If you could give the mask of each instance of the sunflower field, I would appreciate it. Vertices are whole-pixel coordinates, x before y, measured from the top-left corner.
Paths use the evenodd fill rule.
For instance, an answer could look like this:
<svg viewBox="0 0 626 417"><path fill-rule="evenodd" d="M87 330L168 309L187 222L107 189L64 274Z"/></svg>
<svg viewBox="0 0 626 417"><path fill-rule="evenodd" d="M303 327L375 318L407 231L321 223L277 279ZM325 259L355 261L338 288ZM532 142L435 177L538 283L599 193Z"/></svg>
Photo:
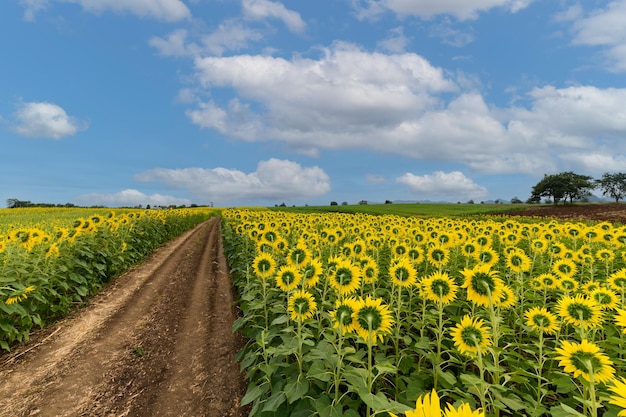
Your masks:
<svg viewBox="0 0 626 417"><path fill-rule="evenodd" d="M139 261L158 246L211 216L214 212L202 209L150 210L114 210L35 208L19 209L0 209L0 348L9 351L11 344L27 339L32 328L66 315L70 310L84 303L87 297L96 293L113 277Z"/></svg>
<svg viewBox="0 0 626 417"><path fill-rule="evenodd" d="M266 211L224 210L224 245L232 269L242 314L233 327L249 340L237 357L250 385L241 403L250 407L251 416L301 416L346 417L369 416L606 416L626 415L626 227L605 223L568 222L490 217L472 218L429 218L343 214L295 214Z"/></svg>

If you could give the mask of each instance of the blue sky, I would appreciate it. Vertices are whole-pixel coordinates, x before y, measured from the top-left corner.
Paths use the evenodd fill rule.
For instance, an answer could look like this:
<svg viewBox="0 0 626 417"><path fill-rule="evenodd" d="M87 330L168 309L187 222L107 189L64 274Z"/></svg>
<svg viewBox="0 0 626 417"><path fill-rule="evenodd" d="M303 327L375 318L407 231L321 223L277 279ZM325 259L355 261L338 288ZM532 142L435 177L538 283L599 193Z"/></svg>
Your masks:
<svg viewBox="0 0 626 417"><path fill-rule="evenodd" d="M471 0L10 0L0 3L0 144L0 200L11 198L41 202L115 206L187 204L242 205L327 205L330 201L345 202L398 200L481 201L519 197L524 201L544 174L570 171L598 178L605 172L626 172L626 0L607 1Z"/></svg>

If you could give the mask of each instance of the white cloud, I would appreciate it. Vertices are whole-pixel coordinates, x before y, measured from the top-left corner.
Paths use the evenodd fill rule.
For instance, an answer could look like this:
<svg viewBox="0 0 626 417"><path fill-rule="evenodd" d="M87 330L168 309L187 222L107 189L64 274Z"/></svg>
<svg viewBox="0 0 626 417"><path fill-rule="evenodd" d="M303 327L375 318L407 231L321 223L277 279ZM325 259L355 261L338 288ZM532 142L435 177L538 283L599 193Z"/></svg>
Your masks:
<svg viewBox="0 0 626 417"><path fill-rule="evenodd" d="M250 42L263 39L263 35L258 31L247 27L235 19L231 19L220 23L216 29L210 33L198 36L196 41L190 41L191 35L186 29L179 29L174 31L163 37L154 36L149 40L149 44L158 50L159 53L164 56L190 56L195 57L203 54L208 55L221 55L229 51L237 51L248 48Z"/></svg>
<svg viewBox="0 0 626 417"><path fill-rule="evenodd" d="M534 123L540 123L549 128L562 134L568 135L569 140L574 137L583 137L587 138L608 135L624 135L626 131L626 89L612 88L603 89L593 86L577 86L560 89L550 86L533 89L529 95L533 100L532 110L530 114L523 112L515 115L519 120L526 121L530 119ZM582 143L587 143L584 139Z"/></svg>
<svg viewBox="0 0 626 417"><path fill-rule="evenodd" d="M229 132L236 137L245 131L245 139L258 140L269 137L283 140L296 147L317 148L333 147L338 148L352 147L367 140L367 132L378 134L378 130L393 128L408 118L418 115L440 102L432 93L455 91L456 85L445 77L442 70L433 66L421 56L411 53L389 55L365 52L351 44L338 43L323 51L323 57L318 60L296 57L291 60L276 57L243 55L226 57L196 58L197 79L203 88L225 87L233 89L239 97L235 104L231 101L228 108L222 108L216 103L206 103L188 113L194 122L203 127L214 125L223 133ZM246 102L258 102L266 113L262 115L251 111Z"/></svg>
<svg viewBox="0 0 626 417"><path fill-rule="evenodd" d="M390 30L388 38L378 42L378 46L383 49L390 52L395 53L400 53L405 52L406 48L410 42L409 38L404 35L403 27L399 26Z"/></svg>
<svg viewBox="0 0 626 417"><path fill-rule="evenodd" d="M170 22L179 21L191 18L191 12L182 0L50 0L59 2L77 4L81 6L85 10L92 13L99 14L109 10L118 13L130 13L143 18L148 18ZM20 0L20 2L25 8L25 20L34 20L34 16L36 12L46 7L49 1L43 0Z"/></svg>
<svg viewBox="0 0 626 417"><path fill-rule="evenodd" d="M232 97L225 103L217 100L201 102L186 112L192 122L203 128L214 129L227 136L249 141L280 141L290 149L314 155L321 149L366 149L379 153L398 154L420 160L461 162L476 171L487 173L525 173L533 175L573 164L562 155L573 153L592 153L600 144L619 152L626 152L626 89L579 86L560 88L549 85L534 89L518 98L511 107L498 107L488 104L476 89L476 84L463 73L452 74L434 66L418 54L367 52L352 44L337 43L322 51L320 58L285 58L255 55L196 58L197 89L209 96L213 88L232 92Z"/></svg>
<svg viewBox="0 0 626 417"><path fill-rule="evenodd" d="M64 109L56 104L48 102L26 102L19 104L14 116L16 122L13 126L13 130L21 136L60 139L66 136L71 136L75 134L80 130L86 128L86 126L67 114Z"/></svg>
<svg viewBox="0 0 626 417"><path fill-rule="evenodd" d="M462 47L474 41L474 35L467 31L462 31L453 27L451 20L445 17L442 22L432 25L430 29L430 36L440 38L443 43L457 47Z"/></svg>
<svg viewBox="0 0 626 417"><path fill-rule="evenodd" d="M184 56L197 54L199 50L198 46L194 44L187 44L188 31L184 29L179 29L172 32L164 38L154 36L149 40L149 44L158 50L161 55L166 56Z"/></svg>
<svg viewBox="0 0 626 417"><path fill-rule="evenodd" d="M564 17L570 17L573 22L573 28L574 34L573 43L578 45L597 46L602 47L606 56L607 60L606 64L609 69L615 71L626 71L626 26L624 23L626 20L626 0L618 0L609 3L604 9L593 10L586 16L582 16L579 10L574 10L564 14Z"/></svg>
<svg viewBox="0 0 626 417"><path fill-rule="evenodd" d="M458 201L462 199L482 199L488 195L487 189L479 185L459 171L455 171L447 173L441 171L437 171L429 175L418 176L411 173L407 173L396 179L397 182L408 186L413 193L427 197L431 197L444 198Z"/></svg>
<svg viewBox="0 0 626 417"><path fill-rule="evenodd" d="M304 31L306 26L299 13L288 9L280 2L276 2L267 0L243 0L242 3L244 17L251 20L264 20L268 18L275 18L280 20L287 26L289 30L296 33L300 33Z"/></svg>
<svg viewBox="0 0 626 417"><path fill-rule="evenodd" d="M35 17L36 13L48 7L48 0L19 0L19 4L24 7L24 20L31 22L35 21Z"/></svg>
<svg viewBox="0 0 626 417"><path fill-rule="evenodd" d="M153 207L157 206L184 205L189 205L193 202L188 199L183 199L165 195L157 194L147 195L135 189L127 189L114 194L109 194L93 193L80 195L76 199L83 204L88 205L100 205L110 207L134 207L140 205L144 207L148 205Z"/></svg>
<svg viewBox="0 0 626 417"><path fill-rule="evenodd" d="M602 149L596 152L570 153L562 155L561 158L569 162L586 173L599 176L603 173L608 172L623 172L626 165L626 154L615 154L610 150Z"/></svg>
<svg viewBox="0 0 626 417"><path fill-rule="evenodd" d="M135 180L149 182L158 182L165 185L187 190L192 195L200 201L206 203L210 201L235 202L258 200L272 201L310 199L324 194L330 191L330 181L328 175L318 167L303 167L298 163L286 160L272 159L265 161L260 161L255 172L247 173L237 170L219 167L210 169L204 168L165 169L161 168L153 169L136 175Z"/></svg>
<svg viewBox="0 0 626 417"><path fill-rule="evenodd" d="M460 20L476 19L481 12L485 12L497 7L505 8L514 13L528 6L534 0L359 0L353 0L353 4L357 12L358 17L363 18L372 18L382 13L386 10L389 10L400 16L417 16L425 19L429 19L437 15L451 15Z"/></svg>
<svg viewBox="0 0 626 417"><path fill-rule="evenodd" d="M220 55L227 51L236 51L244 49L248 47L250 41L260 41L263 37L261 33L246 26L236 20L228 20L221 23L216 30L209 34L202 37L202 43L207 51L212 54Z"/></svg>

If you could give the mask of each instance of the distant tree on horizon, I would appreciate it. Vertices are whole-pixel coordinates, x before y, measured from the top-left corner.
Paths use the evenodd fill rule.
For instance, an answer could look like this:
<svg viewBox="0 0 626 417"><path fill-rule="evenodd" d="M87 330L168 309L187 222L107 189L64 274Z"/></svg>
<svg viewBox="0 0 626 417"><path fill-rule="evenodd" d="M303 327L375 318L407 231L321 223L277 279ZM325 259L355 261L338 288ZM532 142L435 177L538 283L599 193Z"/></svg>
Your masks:
<svg viewBox="0 0 626 417"><path fill-rule="evenodd" d="M546 197L552 200L555 206L562 200L565 204L569 198L571 204L575 200L581 200L591 195L591 190L596 188L592 177L573 173L570 171L551 175L545 174L543 178L532 188L532 192L529 201L540 201L541 197Z"/></svg>
<svg viewBox="0 0 626 417"><path fill-rule="evenodd" d="M615 200L615 204L620 202L618 201L626 196L626 173L619 172L612 174L607 172L603 174L601 179L595 180L596 185L603 190L603 195L609 195Z"/></svg>

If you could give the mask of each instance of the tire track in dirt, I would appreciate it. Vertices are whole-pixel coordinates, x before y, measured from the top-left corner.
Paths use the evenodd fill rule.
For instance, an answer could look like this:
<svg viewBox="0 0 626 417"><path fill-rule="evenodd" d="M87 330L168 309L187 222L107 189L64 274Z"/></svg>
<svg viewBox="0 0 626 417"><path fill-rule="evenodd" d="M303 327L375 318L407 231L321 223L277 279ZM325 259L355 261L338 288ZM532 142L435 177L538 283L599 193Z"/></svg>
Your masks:
<svg viewBox="0 0 626 417"><path fill-rule="evenodd" d="M60 324L53 335L38 346L36 337L30 344L36 347L22 355L19 349L2 360L0 368L0 416L242 416L246 414L237 406L245 387L234 356L244 342L230 331L236 315L233 305L233 292L221 243L221 232L219 218L200 225L156 252L144 264L115 280L111 288L93 299L92 305Z"/></svg>

